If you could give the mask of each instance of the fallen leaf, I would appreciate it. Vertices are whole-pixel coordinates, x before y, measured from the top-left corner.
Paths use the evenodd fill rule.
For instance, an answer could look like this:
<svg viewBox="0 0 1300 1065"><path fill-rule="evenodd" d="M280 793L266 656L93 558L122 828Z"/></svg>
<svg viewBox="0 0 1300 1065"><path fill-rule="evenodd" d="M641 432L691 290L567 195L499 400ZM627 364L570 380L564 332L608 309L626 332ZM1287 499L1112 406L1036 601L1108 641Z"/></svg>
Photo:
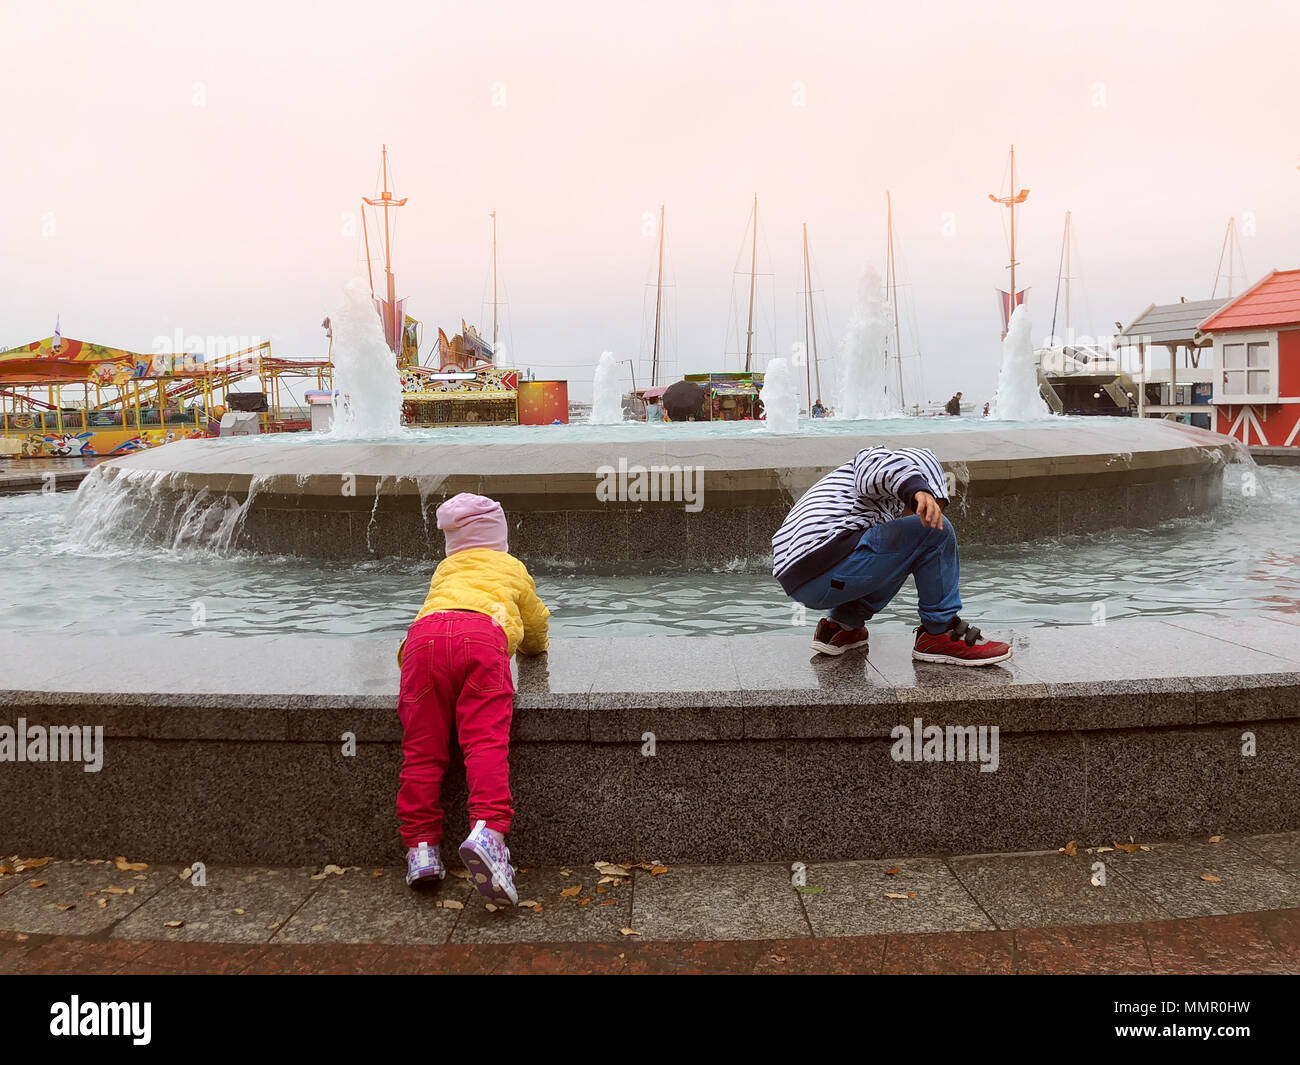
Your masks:
<svg viewBox="0 0 1300 1065"><path fill-rule="evenodd" d="M559 871L559 875L563 877L568 877L572 875L572 871L566 868Z"/></svg>
<svg viewBox="0 0 1300 1065"><path fill-rule="evenodd" d="M97 899L97 906L100 908L107 908L109 900L101 897L102 898Z"/></svg>
<svg viewBox="0 0 1300 1065"><path fill-rule="evenodd" d="M171 921L163 922L163 927L171 929L178 929L184 927L185 922L182 920L175 920Z"/></svg>
<svg viewBox="0 0 1300 1065"><path fill-rule="evenodd" d="M560 892L562 897L572 897L578 895L582 889L582 884L577 884L572 887L564 889Z"/></svg>
<svg viewBox="0 0 1300 1065"><path fill-rule="evenodd" d="M33 880L28 883L28 887L34 889L45 887L48 882L41 880Z"/></svg>
<svg viewBox="0 0 1300 1065"><path fill-rule="evenodd" d="M453 910L464 910L464 904L457 900L441 900L435 903L435 907Z"/></svg>
<svg viewBox="0 0 1300 1065"><path fill-rule="evenodd" d="M322 880L331 875L344 875L345 869L333 864L327 864L320 872L311 876L310 879L314 881Z"/></svg>
<svg viewBox="0 0 1300 1065"><path fill-rule="evenodd" d="M620 933L625 936L638 936L642 934L638 931L629 927L620 929Z"/></svg>
<svg viewBox="0 0 1300 1065"><path fill-rule="evenodd" d="M49 905L53 908L60 911L68 911L75 908L75 904L67 903L55 903Z"/></svg>
<svg viewBox="0 0 1300 1065"><path fill-rule="evenodd" d="M42 867L48 864L52 859L49 857L40 858L22 859L15 865L14 872L23 871Z"/></svg>
<svg viewBox="0 0 1300 1065"><path fill-rule="evenodd" d="M237 915L244 915L247 911L243 908L236 908L232 911Z"/></svg>
<svg viewBox="0 0 1300 1065"><path fill-rule="evenodd" d="M895 866L885 871L885 875L894 875L898 874L900 870L899 867Z"/></svg>
<svg viewBox="0 0 1300 1065"><path fill-rule="evenodd" d="M178 875L178 878L184 880L189 878L193 872L193 866L184 868Z"/></svg>
<svg viewBox="0 0 1300 1065"><path fill-rule="evenodd" d="M148 864L140 862L134 863L128 861L124 856L119 856L115 858L115 866L119 871L130 872L142 872L148 868Z"/></svg>
<svg viewBox="0 0 1300 1065"><path fill-rule="evenodd" d="M1221 878L1210 874L1204 874L1199 877L1203 881L1213 883L1217 883L1221 882Z"/></svg>
<svg viewBox="0 0 1300 1065"><path fill-rule="evenodd" d="M266 926L266 930L273 931L279 928L282 923L278 921L274 921Z"/></svg>
<svg viewBox="0 0 1300 1065"><path fill-rule="evenodd" d="M661 865L655 865L650 868L650 872L652 876L657 876L667 872L669 867Z"/></svg>
<svg viewBox="0 0 1300 1065"><path fill-rule="evenodd" d="M1116 848L1112 847L1099 846L1095 850L1096 853L1107 853L1111 852Z"/></svg>
<svg viewBox="0 0 1300 1065"><path fill-rule="evenodd" d="M1065 855L1070 857L1077 856L1078 852L1078 846L1077 841L1072 840L1066 844L1062 851Z"/></svg>
<svg viewBox="0 0 1300 1065"><path fill-rule="evenodd" d="M599 885L617 882L618 878L611 876L604 876L598 881L598 885Z"/></svg>
<svg viewBox="0 0 1300 1065"><path fill-rule="evenodd" d="M127 889L115 885L111 885L104 889L104 893L112 895L117 895L130 894L135 889Z"/></svg>
<svg viewBox="0 0 1300 1065"><path fill-rule="evenodd" d="M1209 841L1211 843L1219 843L1223 841L1225 837L1221 835L1210 836Z"/></svg>
<svg viewBox="0 0 1300 1065"><path fill-rule="evenodd" d="M618 877L626 876L632 867L631 863L620 864L605 862L595 862L592 867L602 874Z"/></svg>
<svg viewBox="0 0 1300 1065"><path fill-rule="evenodd" d="M386 875L384 869L375 869L372 873L372 877L377 878L382 877Z"/></svg>
<svg viewBox="0 0 1300 1065"><path fill-rule="evenodd" d="M887 892L884 897L892 899L909 899L918 897L916 893L905 893Z"/></svg>
<svg viewBox="0 0 1300 1065"><path fill-rule="evenodd" d="M583 897L575 900L577 905L582 906L588 905L593 901L593 897Z"/></svg>
<svg viewBox="0 0 1300 1065"><path fill-rule="evenodd" d="M598 884L596 890L598 894L605 894L607 889L602 884Z"/></svg>
<svg viewBox="0 0 1300 1065"><path fill-rule="evenodd" d="M786 957L781 955L773 954L768 956L770 960L776 962L784 962L786 959Z"/></svg>
<svg viewBox="0 0 1300 1065"><path fill-rule="evenodd" d="M1138 852L1141 849L1140 846L1134 843L1128 843L1126 844L1115 842L1114 846L1118 849L1130 854Z"/></svg>
<svg viewBox="0 0 1300 1065"><path fill-rule="evenodd" d="M534 906L533 905L532 909L534 913L539 915L543 912L543 908L541 904L538 904Z"/></svg>
<svg viewBox="0 0 1300 1065"><path fill-rule="evenodd" d="M8 865L0 864L0 876L6 875L12 873L14 870Z"/></svg>
<svg viewBox="0 0 1300 1065"><path fill-rule="evenodd" d="M798 893L808 895L818 895L824 893L824 887L820 886L815 886L806 885L794 888Z"/></svg>
<svg viewBox="0 0 1300 1065"><path fill-rule="evenodd" d="M500 907L490 902L485 904L485 909L489 912L496 912Z"/></svg>
<svg viewBox="0 0 1300 1065"><path fill-rule="evenodd" d="M600 905L605 906L615 905L618 900L614 898L604 899L606 900L601 901Z"/></svg>
<svg viewBox="0 0 1300 1065"><path fill-rule="evenodd" d="M523 907L532 908L541 905L535 900L528 899L519 901L515 904L519 907Z"/></svg>

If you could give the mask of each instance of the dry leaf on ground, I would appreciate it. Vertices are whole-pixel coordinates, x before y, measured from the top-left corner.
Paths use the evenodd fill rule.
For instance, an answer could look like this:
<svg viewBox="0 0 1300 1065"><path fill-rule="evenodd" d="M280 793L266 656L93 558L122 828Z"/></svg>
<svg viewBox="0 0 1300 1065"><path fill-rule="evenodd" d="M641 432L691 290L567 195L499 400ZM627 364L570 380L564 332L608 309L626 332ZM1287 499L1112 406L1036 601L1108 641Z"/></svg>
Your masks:
<svg viewBox="0 0 1300 1065"><path fill-rule="evenodd" d="M119 871L130 872L141 872L149 868L148 863L138 862L129 862L124 856L117 856L114 861L116 867Z"/></svg>
<svg viewBox="0 0 1300 1065"><path fill-rule="evenodd" d="M464 904L457 900L440 900L435 903L435 907L453 910L464 910Z"/></svg>
<svg viewBox="0 0 1300 1065"><path fill-rule="evenodd" d="M41 880L33 880L28 883L28 887L34 889L42 888L46 886L48 882Z"/></svg>
<svg viewBox="0 0 1300 1065"><path fill-rule="evenodd" d="M560 892L562 897L572 897L578 895L582 890L582 884L577 884L572 887L564 889Z"/></svg>
<svg viewBox="0 0 1300 1065"><path fill-rule="evenodd" d="M629 927L620 929L620 933L625 936L638 936L642 933Z"/></svg>
<svg viewBox="0 0 1300 1065"><path fill-rule="evenodd" d="M1133 843L1121 843L1115 842L1114 844L1115 848L1130 854L1136 853L1141 849L1140 845Z"/></svg>
<svg viewBox="0 0 1300 1065"><path fill-rule="evenodd" d="M163 927L171 929L178 929L184 927L185 922L182 920L175 920L171 921L163 922Z"/></svg>
<svg viewBox="0 0 1300 1065"><path fill-rule="evenodd" d="M1070 857L1077 856L1078 852L1078 842L1073 840L1067 843L1065 847L1061 848L1061 852Z"/></svg>
<svg viewBox="0 0 1300 1065"><path fill-rule="evenodd" d="M1221 878L1210 874L1204 874L1199 877L1203 881L1213 883L1217 883L1221 882Z"/></svg>
<svg viewBox="0 0 1300 1065"><path fill-rule="evenodd" d="M887 892L884 897L892 899L909 899L918 897L916 893L905 893Z"/></svg>
<svg viewBox="0 0 1300 1065"><path fill-rule="evenodd" d="M1214 835L1209 838L1209 843L1219 843L1223 841L1226 837L1222 835Z"/></svg>
<svg viewBox="0 0 1300 1065"><path fill-rule="evenodd" d="M896 866L885 870L885 875L894 875L898 874L900 870L899 867Z"/></svg>
<svg viewBox="0 0 1300 1065"><path fill-rule="evenodd" d="M314 881L323 880L330 875L344 875L345 869L333 864L327 864L320 872L312 875L310 879Z"/></svg>

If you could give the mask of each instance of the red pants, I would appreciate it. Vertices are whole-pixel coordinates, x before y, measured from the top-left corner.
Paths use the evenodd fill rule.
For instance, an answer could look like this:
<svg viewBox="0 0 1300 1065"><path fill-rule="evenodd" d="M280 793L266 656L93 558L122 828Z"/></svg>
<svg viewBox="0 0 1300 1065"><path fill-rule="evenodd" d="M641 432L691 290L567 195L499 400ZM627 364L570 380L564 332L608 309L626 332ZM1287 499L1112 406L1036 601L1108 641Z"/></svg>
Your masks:
<svg viewBox="0 0 1300 1065"><path fill-rule="evenodd" d="M504 630L488 616L467 610L428 614L411 625L403 655L398 712L403 728L403 761L397 798L397 811L403 842L409 849L424 841L434 846L441 841L443 814L439 801L443 777L449 763L451 734L454 726L464 758L469 793L468 804L471 825L482 819L487 827L507 834L513 813L509 781L508 753L514 691Z"/></svg>

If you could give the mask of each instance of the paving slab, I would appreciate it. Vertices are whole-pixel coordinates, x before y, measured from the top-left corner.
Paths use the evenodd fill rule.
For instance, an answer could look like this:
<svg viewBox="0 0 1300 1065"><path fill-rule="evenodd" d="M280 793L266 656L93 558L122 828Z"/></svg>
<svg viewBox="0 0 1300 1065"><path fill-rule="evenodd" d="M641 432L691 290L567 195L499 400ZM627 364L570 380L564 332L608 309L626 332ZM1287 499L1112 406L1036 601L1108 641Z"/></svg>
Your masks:
<svg viewBox="0 0 1300 1065"><path fill-rule="evenodd" d="M813 891L800 893L814 936L827 937L886 934L890 933L994 930L995 925L942 859L923 858L892 861L867 861L809 864L806 878ZM892 898L888 895L915 895L911 898Z"/></svg>
<svg viewBox="0 0 1300 1065"><path fill-rule="evenodd" d="M181 866L151 864L144 871L118 870L112 861L54 860L0 897L0 927L21 932L66 935L95 935L127 917L175 880Z"/></svg>
<svg viewBox="0 0 1300 1065"><path fill-rule="evenodd" d="M1172 917L1191 917L1290 908L1300 905L1300 878L1226 838L1222 843L1178 842L1153 845L1152 850L1129 854L1119 851L1106 856L1113 872L1158 903Z"/></svg>
<svg viewBox="0 0 1300 1065"><path fill-rule="evenodd" d="M469 901L451 939L452 943L510 943L619 941L624 939L619 930L630 925L633 893L633 878L629 875L622 884L597 884L603 876L588 866L572 868L567 877L556 867L520 870L515 879L521 905L512 909L487 910L477 895ZM540 914L521 904L533 901L541 906ZM561 893L576 888L578 892L570 897Z"/></svg>
<svg viewBox="0 0 1300 1065"><path fill-rule="evenodd" d="M956 857L948 860L958 879L1000 928L1025 928L1136 922L1165 918L1170 914L1138 887L1107 870L1105 886L1094 886L1092 864L1109 858L1111 854L1093 855L1081 852L1073 858L1059 853Z"/></svg>
<svg viewBox="0 0 1300 1065"><path fill-rule="evenodd" d="M466 881L449 876L435 891L416 892L407 887L399 869L387 869L382 877L374 877L372 869L348 869L343 876L329 875L305 903L274 935L275 944L299 943L338 943L423 944L447 943L465 906L476 896ZM460 903L460 909L435 906L438 901Z"/></svg>
<svg viewBox="0 0 1300 1065"><path fill-rule="evenodd" d="M1245 850L1266 860L1293 875L1300 876L1300 831L1249 836L1233 837L1233 842Z"/></svg>
<svg viewBox="0 0 1300 1065"><path fill-rule="evenodd" d="M789 868L779 864L719 866L672 866L669 873L658 876L637 876L634 887L631 928L639 932L641 941L702 939L715 940L749 940L804 937L810 932L798 895L792 888Z"/></svg>
<svg viewBox="0 0 1300 1065"><path fill-rule="evenodd" d="M234 943L266 943L319 886L320 882L310 879L317 871L309 868L222 867L206 872L206 887L192 884L193 877L176 880L112 928L113 938L179 941L216 941ZM180 928L167 926L175 921L183 922Z"/></svg>

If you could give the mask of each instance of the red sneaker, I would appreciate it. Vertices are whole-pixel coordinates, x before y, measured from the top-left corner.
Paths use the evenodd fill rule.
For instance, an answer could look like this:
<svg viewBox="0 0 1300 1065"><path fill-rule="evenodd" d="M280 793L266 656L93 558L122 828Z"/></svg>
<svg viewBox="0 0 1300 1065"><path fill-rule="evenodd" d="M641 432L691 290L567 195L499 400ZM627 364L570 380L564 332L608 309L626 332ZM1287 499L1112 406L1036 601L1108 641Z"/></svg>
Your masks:
<svg viewBox="0 0 1300 1065"><path fill-rule="evenodd" d="M818 622L811 646L817 652L828 655L837 656L852 648L868 649L868 634L865 627L852 630L845 629L829 618L823 618Z"/></svg>
<svg viewBox="0 0 1300 1065"><path fill-rule="evenodd" d="M980 630L955 616L943 634L930 634L922 627L917 628L912 656L913 660L969 666L985 666L1005 661L1012 656L1011 646L1003 642L981 639Z"/></svg>

